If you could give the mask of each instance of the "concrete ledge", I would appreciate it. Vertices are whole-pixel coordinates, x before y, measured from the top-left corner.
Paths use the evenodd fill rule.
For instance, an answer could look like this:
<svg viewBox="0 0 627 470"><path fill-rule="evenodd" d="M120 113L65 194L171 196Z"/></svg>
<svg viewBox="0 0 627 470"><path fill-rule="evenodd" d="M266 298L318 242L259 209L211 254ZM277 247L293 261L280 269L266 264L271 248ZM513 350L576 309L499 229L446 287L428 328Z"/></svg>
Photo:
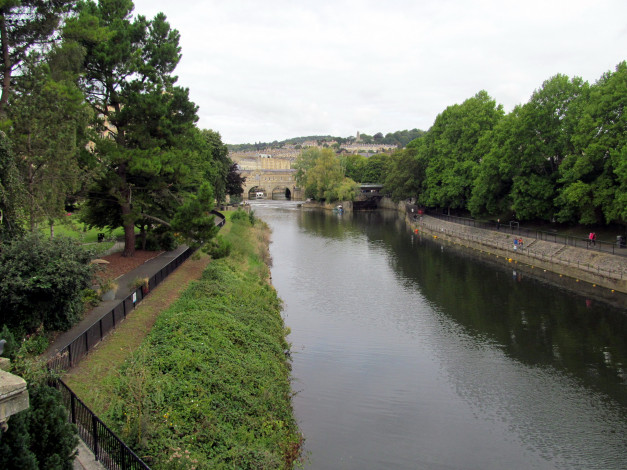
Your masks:
<svg viewBox="0 0 627 470"><path fill-rule="evenodd" d="M10 416L25 410L29 407L29 398L26 381L20 377L14 375L4 371L0 370L0 423L4 424Z"/></svg>

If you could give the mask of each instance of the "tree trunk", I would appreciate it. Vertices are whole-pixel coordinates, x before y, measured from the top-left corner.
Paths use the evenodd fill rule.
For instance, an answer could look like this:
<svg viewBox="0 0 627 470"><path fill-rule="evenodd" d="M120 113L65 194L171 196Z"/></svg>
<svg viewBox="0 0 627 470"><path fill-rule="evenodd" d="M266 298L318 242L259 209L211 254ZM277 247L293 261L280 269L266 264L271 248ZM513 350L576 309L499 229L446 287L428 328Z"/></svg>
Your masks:
<svg viewBox="0 0 627 470"><path fill-rule="evenodd" d="M141 244L142 250L146 251L147 235L147 230L146 225L142 224L140 234L141 240Z"/></svg>
<svg viewBox="0 0 627 470"><path fill-rule="evenodd" d="M6 114L6 106L8 101L10 90L10 83L12 67L9 51L9 43L6 22L4 15L0 15L0 37L2 45L3 76L2 79L2 91L0 97L0 117L4 118Z"/></svg>
<svg viewBox="0 0 627 470"><path fill-rule="evenodd" d="M135 252L135 226L130 216L131 214L131 204L128 202L122 205L122 217L124 221L123 225L124 231L125 246L123 251L122 256L126 257L130 257L134 256Z"/></svg>

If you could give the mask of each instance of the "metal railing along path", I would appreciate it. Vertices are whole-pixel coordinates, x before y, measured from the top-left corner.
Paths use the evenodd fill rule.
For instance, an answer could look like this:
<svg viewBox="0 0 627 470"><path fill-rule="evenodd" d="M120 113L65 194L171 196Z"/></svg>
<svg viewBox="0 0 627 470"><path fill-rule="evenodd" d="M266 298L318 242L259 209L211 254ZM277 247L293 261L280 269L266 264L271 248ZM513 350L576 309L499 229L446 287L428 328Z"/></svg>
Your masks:
<svg viewBox="0 0 627 470"><path fill-rule="evenodd" d="M150 470L149 466L139 457L112 431L90 410L62 380L58 379L55 384L56 388L61 392L62 398L69 414L69 421L77 426L79 436L94 454L95 459L109 470Z"/></svg>
<svg viewBox="0 0 627 470"><path fill-rule="evenodd" d="M148 289L141 287L133 291L117 305L95 322L48 361L48 368L57 372L68 369L74 366L118 324L141 302L148 292L157 286L171 273L194 253L195 249L189 248L172 260L155 274L149 278Z"/></svg>
<svg viewBox="0 0 627 470"><path fill-rule="evenodd" d="M627 272L622 269L610 269L602 268L598 265L594 266L588 263L566 259L555 254L550 254L524 247L515 252L539 260L571 266L591 273L605 276L609 278L622 280L627 278ZM440 226L436 226L423 221L420 225L435 233L439 233L469 240L475 243L496 248L505 251L513 251L513 244L509 241L502 241L494 240L486 241L486 238L468 233L449 229Z"/></svg>
<svg viewBox="0 0 627 470"><path fill-rule="evenodd" d="M596 240L592 243L586 238L562 235L551 232L521 228L517 222L511 224L507 222L501 224L480 222L473 219L429 212L427 216L462 225L503 233L514 234L530 238L591 250L627 257L627 249L621 246L617 243L613 243Z"/></svg>

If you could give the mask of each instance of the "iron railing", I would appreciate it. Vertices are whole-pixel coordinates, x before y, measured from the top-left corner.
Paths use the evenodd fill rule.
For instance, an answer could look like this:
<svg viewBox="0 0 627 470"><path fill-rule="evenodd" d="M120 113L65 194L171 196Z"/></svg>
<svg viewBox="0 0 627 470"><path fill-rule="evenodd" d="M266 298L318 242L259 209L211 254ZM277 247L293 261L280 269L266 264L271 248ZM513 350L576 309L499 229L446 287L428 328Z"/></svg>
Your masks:
<svg viewBox="0 0 627 470"><path fill-rule="evenodd" d="M89 327L48 361L48 368L57 372L71 368L76 364L139 304L151 289L155 288L171 273L194 253L195 249L189 248L171 261L159 271L149 278L148 289L140 288L133 291L123 300Z"/></svg>
<svg viewBox="0 0 627 470"><path fill-rule="evenodd" d="M532 238L570 246L588 249L627 257L627 249L617 242L613 243L596 240L593 244L586 238L562 235L551 232L521 228L518 222L492 223L481 222L473 219L436 213L438 212L429 211L428 216L451 222L468 226L484 229L519 235L528 238Z"/></svg>
<svg viewBox="0 0 627 470"><path fill-rule="evenodd" d="M570 260L560 256L558 253L553 254L544 252L530 248L525 247L519 249L516 253L530 257L540 261L545 261L553 263L559 263L568 266L575 267L580 270L614 279L621 280L627 278L627 271L620 269L604 268L577 260ZM462 237L475 243L486 246L494 247L504 251L512 252L513 245L511 241L488 240L484 237L477 235L466 233L462 234L458 231L430 224L426 222L422 222L421 226L426 228L432 232L439 233L455 237Z"/></svg>
<svg viewBox="0 0 627 470"><path fill-rule="evenodd" d="M80 438L93 452L96 460L109 470L150 470L149 466L144 462L80 400L77 396L61 379L57 379L55 386L61 393L65 405L68 410L68 420L77 427Z"/></svg>

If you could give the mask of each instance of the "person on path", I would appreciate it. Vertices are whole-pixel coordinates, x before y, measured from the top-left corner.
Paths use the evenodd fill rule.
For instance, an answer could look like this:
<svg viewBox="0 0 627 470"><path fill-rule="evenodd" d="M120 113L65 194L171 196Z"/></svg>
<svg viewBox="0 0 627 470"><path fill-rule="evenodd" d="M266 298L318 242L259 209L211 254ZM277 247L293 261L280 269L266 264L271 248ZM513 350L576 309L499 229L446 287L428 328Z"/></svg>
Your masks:
<svg viewBox="0 0 627 470"><path fill-rule="evenodd" d="M514 251L517 251L518 245L519 242L517 238L514 237L514 248L513 246Z"/></svg>

